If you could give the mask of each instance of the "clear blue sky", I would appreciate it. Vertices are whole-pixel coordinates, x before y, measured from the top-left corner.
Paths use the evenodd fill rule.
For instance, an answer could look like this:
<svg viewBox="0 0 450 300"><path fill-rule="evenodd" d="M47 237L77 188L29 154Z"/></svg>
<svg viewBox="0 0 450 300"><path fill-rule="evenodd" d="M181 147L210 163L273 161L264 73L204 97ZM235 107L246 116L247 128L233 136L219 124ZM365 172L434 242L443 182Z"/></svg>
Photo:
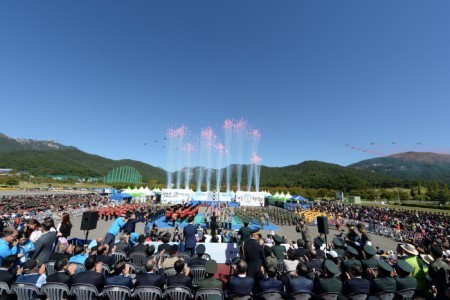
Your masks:
<svg viewBox="0 0 450 300"><path fill-rule="evenodd" d="M208 125L218 130L225 118L243 118L261 131L260 152L263 165L284 166L308 160L318 160L345 165L382 154L412 150L450 152L450 0L419 1L409 0L352 1L290 0L282 1L216 1L210 0L174 1L0 1L0 132L15 138L52 139L66 145L73 145L86 152L115 159L130 158L163 167L167 165L166 150L152 141L162 139L168 127L186 124L193 133Z"/></svg>

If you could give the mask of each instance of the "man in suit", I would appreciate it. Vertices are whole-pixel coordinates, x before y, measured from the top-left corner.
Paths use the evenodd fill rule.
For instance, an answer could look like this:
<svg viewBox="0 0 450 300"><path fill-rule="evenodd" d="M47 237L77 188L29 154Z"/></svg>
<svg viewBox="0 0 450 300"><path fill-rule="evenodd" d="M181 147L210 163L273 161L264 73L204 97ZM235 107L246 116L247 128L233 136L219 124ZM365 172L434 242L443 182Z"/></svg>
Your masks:
<svg viewBox="0 0 450 300"><path fill-rule="evenodd" d="M109 246L108 244L101 244L97 249L96 263L97 262L101 262L106 265L108 265L111 269L114 264L115 264L115 260L114 257L107 255Z"/></svg>
<svg viewBox="0 0 450 300"><path fill-rule="evenodd" d="M131 253L136 252L143 252L148 256L154 255L155 249L154 245L148 245L144 244L145 242L145 235L141 234L142 235L139 235L137 242L138 244L133 247L132 246Z"/></svg>
<svg viewBox="0 0 450 300"><path fill-rule="evenodd" d="M232 295L242 296L249 295L252 291L254 287L254 277L247 277L247 264L245 260L240 260L236 266L237 276L231 277L229 283L229 290Z"/></svg>
<svg viewBox="0 0 450 300"><path fill-rule="evenodd" d="M73 279L73 284L81 283L82 284L89 284L94 285L99 293L102 291L106 283L106 279L102 273L102 262L95 263L95 256L89 256L86 260L84 264L86 268L86 272L82 272L75 275Z"/></svg>
<svg viewBox="0 0 450 300"><path fill-rule="evenodd" d="M42 234L40 238L36 242L35 250L32 255L30 259L37 259L41 265L48 262L53 249L53 246L56 240L56 231L50 231L52 224L48 221L44 221L41 225Z"/></svg>
<svg viewBox="0 0 450 300"><path fill-rule="evenodd" d="M130 250L131 250L129 242L129 235L125 233L123 234L121 234L119 238L119 242L118 243L114 245L116 251L121 251L126 253L128 257Z"/></svg>
<svg viewBox="0 0 450 300"><path fill-rule="evenodd" d="M68 253L72 253L74 249L74 246L72 245L69 246L69 245L63 243L59 243L56 248L56 251L50 254L49 261L54 261L56 262L63 259L67 259L67 261L70 257L70 254Z"/></svg>
<svg viewBox="0 0 450 300"><path fill-rule="evenodd" d="M127 265L125 261L121 261L117 263L116 263L114 267L114 274L116 275L107 278L106 281L106 285L110 285L123 286L128 287L130 290L133 289L133 284L132 280L129 276L129 265Z"/></svg>
<svg viewBox="0 0 450 300"><path fill-rule="evenodd" d="M196 247L196 251L197 257L191 258L190 262L189 260L189 265L190 267L195 266L205 266L207 260L202 257L206 250L206 248L204 244L200 244Z"/></svg>
<svg viewBox="0 0 450 300"><path fill-rule="evenodd" d="M10 255L6 257L5 257L1 263L0 272L0 282L5 282L10 287L13 282L15 281L15 277L13 273L9 271L13 266L16 260L16 256L14 255Z"/></svg>
<svg viewBox="0 0 450 300"><path fill-rule="evenodd" d="M222 281L218 280L214 278L214 275L217 271L217 262L214 260L210 260L206 262L205 267L205 279L199 280L198 284L198 288L215 288L222 289L223 284Z"/></svg>
<svg viewBox="0 0 450 300"><path fill-rule="evenodd" d="M252 235L251 238L245 242L244 241L243 248L243 256L248 266L247 272L247 276L255 278L258 278L261 270L261 266L267 269L267 261L262 247L258 242L259 239L258 230L251 230Z"/></svg>
<svg viewBox="0 0 450 300"><path fill-rule="evenodd" d="M343 291L344 295L355 294L369 294L370 290L370 283L367 279L363 279L362 276L363 271L361 267L357 265L352 265L350 268L350 273L346 272L347 280L344 284L343 289Z"/></svg>
<svg viewBox="0 0 450 300"><path fill-rule="evenodd" d="M197 229L195 225L194 227L194 217L190 217L188 220L188 225L184 227L183 231L185 246L185 252L189 253L193 257L195 253L196 243L196 237Z"/></svg>
<svg viewBox="0 0 450 300"><path fill-rule="evenodd" d="M153 286L158 287L163 290L165 282L165 275L163 270L161 267L162 261L162 257L161 255L159 262L156 262L152 259L147 260L145 266L146 273L142 274L136 274L136 282L135 287L143 286ZM158 267L159 271L156 273Z"/></svg>
<svg viewBox="0 0 450 300"><path fill-rule="evenodd" d="M76 270L76 265L72 264L70 264L70 266L68 261L65 257L64 259L57 261L55 265L55 271L57 271L53 274L48 276L46 282L49 283L61 283L65 284L70 288L72 284L73 280L73 275L75 274Z"/></svg>
<svg viewBox="0 0 450 300"><path fill-rule="evenodd" d="M179 259L174 264L175 272L176 270L176 275L168 277L167 282L167 286L170 287L176 287L183 286L188 288L192 291L194 288L192 284L192 278L188 276L190 271L190 270L187 266L185 269L185 263L183 260Z"/></svg>
<svg viewBox="0 0 450 300"><path fill-rule="evenodd" d="M259 282L260 286L260 292L263 292L271 290L272 291L278 291L283 292L283 284L280 280L276 279L277 271L276 267L270 266L267 269L267 278L261 278Z"/></svg>
<svg viewBox="0 0 450 300"><path fill-rule="evenodd" d="M308 269L306 265L303 263L298 263L296 270L297 276L291 276L288 283L287 290L289 294L295 292L308 293L312 293L313 289L313 282L311 279L307 278L306 277L308 273Z"/></svg>

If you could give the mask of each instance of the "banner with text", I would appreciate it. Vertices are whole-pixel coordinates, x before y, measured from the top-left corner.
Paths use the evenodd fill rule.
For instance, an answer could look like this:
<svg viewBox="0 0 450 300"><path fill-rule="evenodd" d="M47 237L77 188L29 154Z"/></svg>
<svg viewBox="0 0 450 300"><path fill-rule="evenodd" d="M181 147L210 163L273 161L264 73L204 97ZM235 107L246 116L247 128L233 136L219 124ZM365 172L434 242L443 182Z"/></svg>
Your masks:
<svg viewBox="0 0 450 300"><path fill-rule="evenodd" d="M238 191L240 192L236 192L236 202L240 203L241 206L264 206L264 199L265 193L261 192L246 192Z"/></svg>
<svg viewBox="0 0 450 300"><path fill-rule="evenodd" d="M191 200L192 196L192 191L190 190L178 189L162 189L161 192L161 203L166 204L180 204L187 203Z"/></svg>

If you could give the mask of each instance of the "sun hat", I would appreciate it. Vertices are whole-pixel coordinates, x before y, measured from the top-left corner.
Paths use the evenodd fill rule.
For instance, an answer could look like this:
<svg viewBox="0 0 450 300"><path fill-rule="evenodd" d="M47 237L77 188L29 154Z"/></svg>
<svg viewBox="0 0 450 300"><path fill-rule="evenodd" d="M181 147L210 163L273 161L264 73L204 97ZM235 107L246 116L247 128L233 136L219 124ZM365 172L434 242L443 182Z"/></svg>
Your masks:
<svg viewBox="0 0 450 300"><path fill-rule="evenodd" d="M399 246L401 247L401 248L408 253L413 255L417 256L419 253L415 247L411 244L403 244Z"/></svg>

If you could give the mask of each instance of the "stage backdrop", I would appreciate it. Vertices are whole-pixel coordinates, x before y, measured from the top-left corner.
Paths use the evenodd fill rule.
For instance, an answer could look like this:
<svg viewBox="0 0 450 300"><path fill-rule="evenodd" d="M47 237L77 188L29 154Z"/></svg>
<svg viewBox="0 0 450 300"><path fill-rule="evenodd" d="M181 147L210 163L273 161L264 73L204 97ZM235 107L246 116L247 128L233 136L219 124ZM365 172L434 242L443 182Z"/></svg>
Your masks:
<svg viewBox="0 0 450 300"><path fill-rule="evenodd" d="M245 192L240 191L236 192L236 202L240 203L241 206L264 206L264 199L265 193L261 192Z"/></svg>

